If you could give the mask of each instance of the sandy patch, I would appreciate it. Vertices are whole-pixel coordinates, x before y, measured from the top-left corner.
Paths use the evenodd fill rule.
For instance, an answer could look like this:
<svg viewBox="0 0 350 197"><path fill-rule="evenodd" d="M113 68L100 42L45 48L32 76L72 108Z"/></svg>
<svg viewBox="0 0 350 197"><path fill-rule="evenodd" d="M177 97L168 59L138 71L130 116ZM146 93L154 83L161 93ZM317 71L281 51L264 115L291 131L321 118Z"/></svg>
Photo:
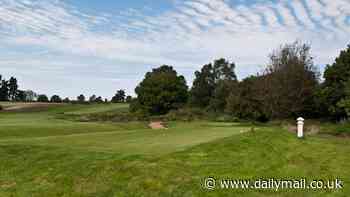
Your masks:
<svg viewBox="0 0 350 197"><path fill-rule="evenodd" d="M151 122L148 126L153 129L167 129L164 125L164 123L160 121L155 121L157 122Z"/></svg>

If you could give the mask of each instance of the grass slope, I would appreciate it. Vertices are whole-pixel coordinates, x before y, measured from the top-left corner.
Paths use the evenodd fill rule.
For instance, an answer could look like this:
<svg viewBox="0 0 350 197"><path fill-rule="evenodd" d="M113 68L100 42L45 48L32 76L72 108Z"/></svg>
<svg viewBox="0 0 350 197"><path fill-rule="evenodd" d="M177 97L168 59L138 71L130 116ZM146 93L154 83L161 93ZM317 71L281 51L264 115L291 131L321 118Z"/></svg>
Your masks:
<svg viewBox="0 0 350 197"><path fill-rule="evenodd" d="M65 113L65 114L72 115L82 115L98 113L114 111L127 111L129 106L129 104L125 104L121 103L114 104L110 103L112 104L92 104L85 106L80 106L82 107L75 110L73 110L66 112Z"/></svg>
<svg viewBox="0 0 350 197"><path fill-rule="evenodd" d="M209 127L204 123L182 123L174 124L167 130L135 129L124 129L116 128L118 125L111 125L111 130L113 127L116 131L101 132L101 131L67 135L42 137L24 138L0 139L0 144L22 144L31 145L52 146L93 151L106 151L128 155L133 154L150 154L155 155L164 154L176 151L181 151L188 147L221 138L237 134L241 131L248 130L248 128L239 126L222 128L223 127ZM105 126L101 126L100 128L105 130Z"/></svg>
<svg viewBox="0 0 350 197"><path fill-rule="evenodd" d="M54 106L44 111L12 112L0 112L0 140L7 138L42 137L51 136L66 135L95 132L108 132L128 129L145 128L147 127L142 123L126 123L112 124L88 122L76 122L58 118L56 116L63 116L67 113L85 113L86 111L95 112L100 112L119 109L124 110L126 106L123 104L96 104L92 105L74 105Z"/></svg>
<svg viewBox="0 0 350 197"><path fill-rule="evenodd" d="M145 128L143 123L132 123L128 125L105 123L81 123L55 119L54 115L63 111L75 111L70 107L52 110L44 113L20 113L0 114L0 197L14 196L18 197L37 196L47 197L62 196L89 196L93 197L112 196L223 196L350 196L350 157L350 140L337 137L311 136L303 140L296 139L294 135L277 127L258 127L254 132L250 132L251 125L200 122L188 123L169 123L170 130L155 131ZM337 191L320 190L310 191L289 190L285 191L235 190L218 190L208 191L203 188L203 180L207 177L240 179L247 178L281 178L285 179L306 177L310 179L332 179L339 178L344 181L344 189ZM14 134L6 130L12 127L17 128L15 121L20 121L18 128L13 130ZM2 129L2 125L6 125L6 129Z"/></svg>

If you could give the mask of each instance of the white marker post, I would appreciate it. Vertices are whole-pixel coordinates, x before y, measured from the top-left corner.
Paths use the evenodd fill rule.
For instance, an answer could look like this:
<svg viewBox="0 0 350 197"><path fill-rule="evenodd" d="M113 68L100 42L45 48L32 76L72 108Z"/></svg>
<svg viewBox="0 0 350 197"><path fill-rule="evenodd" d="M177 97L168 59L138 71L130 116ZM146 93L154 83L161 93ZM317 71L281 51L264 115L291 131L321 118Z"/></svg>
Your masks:
<svg viewBox="0 0 350 197"><path fill-rule="evenodd" d="M304 136L303 132L304 120L302 117L299 117L297 120L297 134L298 138L303 138Z"/></svg>

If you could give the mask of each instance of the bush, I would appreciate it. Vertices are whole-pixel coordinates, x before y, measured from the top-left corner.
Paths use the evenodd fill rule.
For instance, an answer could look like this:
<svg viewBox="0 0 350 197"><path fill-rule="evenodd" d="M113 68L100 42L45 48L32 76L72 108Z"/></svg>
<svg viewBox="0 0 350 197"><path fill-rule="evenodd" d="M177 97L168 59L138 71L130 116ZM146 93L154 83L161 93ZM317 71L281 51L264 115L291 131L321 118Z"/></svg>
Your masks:
<svg viewBox="0 0 350 197"><path fill-rule="evenodd" d="M344 122L341 122L337 124L336 125L334 128L335 133L339 135L344 135L342 134L349 135L350 133L350 122L346 121L342 121Z"/></svg>
<svg viewBox="0 0 350 197"><path fill-rule="evenodd" d="M263 114L260 114L260 115L256 117L256 121L263 123L266 123L270 121L270 119L267 115Z"/></svg>
<svg viewBox="0 0 350 197"><path fill-rule="evenodd" d="M182 109L174 110L171 111L164 117L168 120L173 121L177 120L186 121L192 121L198 119L205 119L207 116L207 112L204 111L198 108L180 108Z"/></svg>
<svg viewBox="0 0 350 197"><path fill-rule="evenodd" d="M2 111L4 109L2 105L0 105L0 111Z"/></svg>
<svg viewBox="0 0 350 197"><path fill-rule="evenodd" d="M218 122L239 122L239 118L237 118L237 117L226 114L222 115L220 115L215 118L215 121Z"/></svg>
<svg viewBox="0 0 350 197"><path fill-rule="evenodd" d="M240 119L234 116L222 113L219 113L209 112L205 110L198 108L193 108L187 107L185 108L181 108L177 110L173 110L166 114L164 118L169 121L177 121L175 120L184 121L205 120L207 120L219 122L238 122L241 120Z"/></svg>
<svg viewBox="0 0 350 197"><path fill-rule="evenodd" d="M106 122L104 121L117 122L121 122L140 121L146 121L150 120L150 116L146 116L142 113L134 112L135 113L127 112L106 112L102 113L97 113L85 115L84 116L78 115L74 117L70 117L78 121L85 122L94 122L99 121Z"/></svg>

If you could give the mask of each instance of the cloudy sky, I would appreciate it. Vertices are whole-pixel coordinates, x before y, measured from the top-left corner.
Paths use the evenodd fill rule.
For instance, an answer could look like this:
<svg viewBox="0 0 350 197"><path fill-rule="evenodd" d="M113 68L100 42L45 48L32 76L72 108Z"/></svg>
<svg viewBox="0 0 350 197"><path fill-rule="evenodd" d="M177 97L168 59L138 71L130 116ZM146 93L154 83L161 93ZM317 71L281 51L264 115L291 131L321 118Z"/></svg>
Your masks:
<svg viewBox="0 0 350 197"><path fill-rule="evenodd" d="M94 94L109 97L118 89L123 88L130 94L148 70L162 64L173 65L187 80L190 85L195 70L216 58L224 57L236 63L237 67L236 71L240 78L259 72L268 61L268 54L281 44L293 41L297 39L311 44L315 63L321 67L332 62L337 54L350 43L350 0L127 0L0 0L0 73L8 78L13 75L18 78L22 89L32 89L39 93L54 94L73 97L82 93L89 95Z"/></svg>

